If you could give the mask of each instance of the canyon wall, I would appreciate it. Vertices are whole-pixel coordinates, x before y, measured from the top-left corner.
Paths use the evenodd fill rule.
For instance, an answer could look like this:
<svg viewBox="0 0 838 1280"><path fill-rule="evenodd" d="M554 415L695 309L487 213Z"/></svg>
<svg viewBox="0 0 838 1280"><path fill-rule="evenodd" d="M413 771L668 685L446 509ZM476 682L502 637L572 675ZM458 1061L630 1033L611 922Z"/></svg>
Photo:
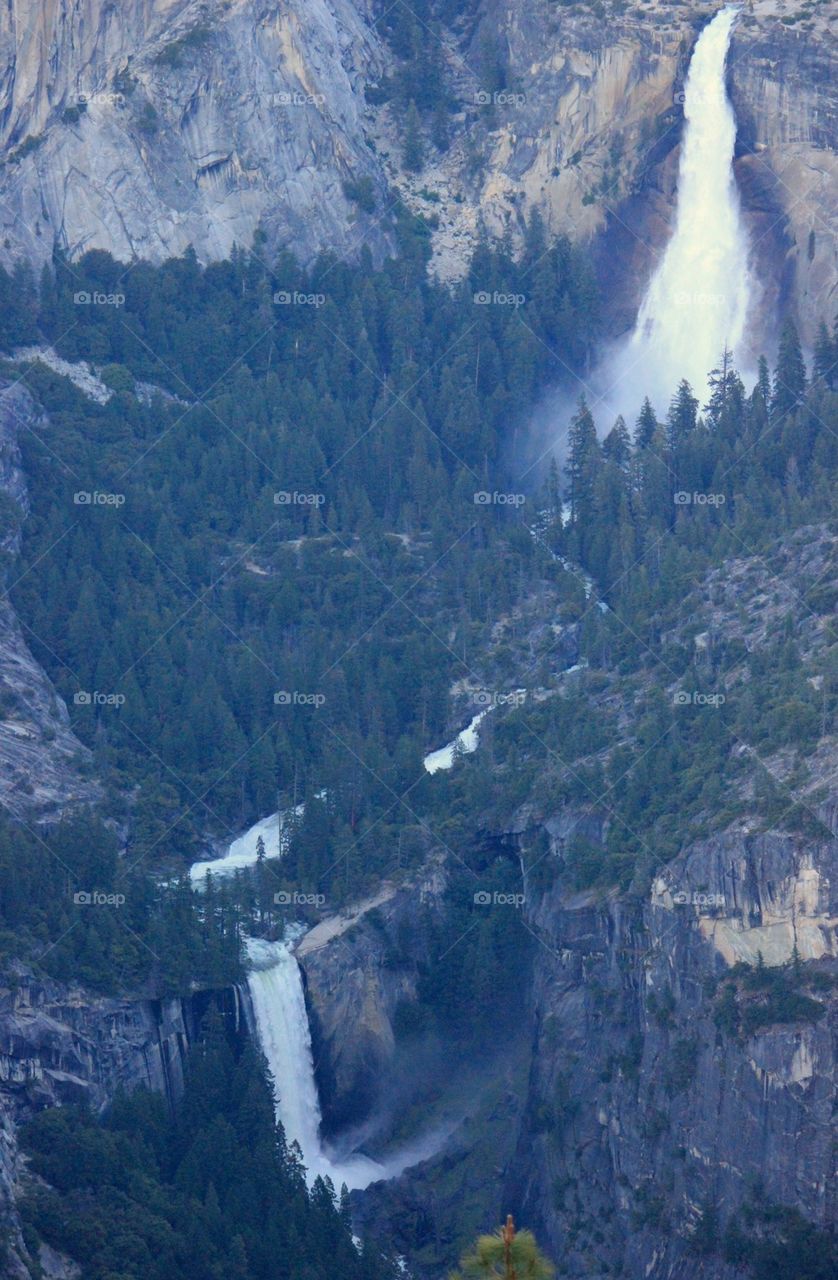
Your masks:
<svg viewBox="0 0 838 1280"><path fill-rule="evenodd" d="M23 1280L31 1276L15 1203L25 1164L18 1150L16 1128L46 1106L83 1105L100 1112L121 1088L130 1091L142 1085L164 1095L171 1107L183 1092L185 1059L207 1005L207 992L183 999L121 998L98 996L77 985L36 978L24 965L6 965L0 996L0 1226L7 1244L3 1275ZM236 988L222 993L224 1011L234 1028L245 1028L243 999ZM62 1261L53 1254L50 1275L75 1275L71 1263L65 1272Z"/></svg>
<svg viewBox="0 0 838 1280"><path fill-rule="evenodd" d="M838 1056L838 1005L834 985L838 947L838 840L814 842L739 829L695 845L656 876L648 894L573 893L559 874L549 888L525 884L524 927L535 939L531 981L504 1036L508 1050L492 1056L476 1044L470 1065L400 1036L393 993L410 1002L425 952L422 911L408 889L395 898L374 930L362 925L305 962L314 1023L327 1030L320 1040L322 1087L330 1091L332 1113L377 1141L400 1133L401 1114L373 1111L393 1094L413 1120L417 1139L444 1115L456 1115L457 1078L469 1078L471 1097L440 1151L396 1180L354 1195L360 1222L389 1234L421 1278L448 1268L470 1236L510 1210L535 1230L566 1275L646 1275L653 1280L724 1279L735 1274L718 1250L725 1225L748 1203L790 1205L816 1226L827 1227L836 1217L836 1155L831 1137ZM774 1008L747 984L763 963L769 971L794 958L799 966L793 982L805 996L798 1017ZM595 836L597 818L575 811L546 821L551 861L562 867L565 843L581 824ZM535 832L496 833L512 859ZM393 937L408 937L411 912L416 949L393 956ZM422 1101L410 1057L423 1064ZM702 1233L712 1221L715 1234L708 1246Z"/></svg>
<svg viewBox="0 0 838 1280"><path fill-rule="evenodd" d="M682 120L683 78L696 35L714 5L557 6L545 0L513 6L487 0L443 35L445 74L453 111L447 150L427 144L421 171L408 173L401 162L403 130L392 103L364 91L385 81L396 66L373 4L360 0L295 0L282 8L272 0L136 0L116 8L99 0L12 0L0 15L0 242L5 259L47 260L56 245L73 257L91 248L106 248L121 259L159 259L193 245L203 261L224 256L263 231L270 251L284 244L307 260L324 248L352 258L366 244L377 257L393 249L392 210L396 194L433 224L433 269L444 279L458 278L481 229L519 244L528 217L538 209L550 233L594 240L612 268L605 274L608 324L616 332L627 327L669 228ZM774 281L764 301L762 333L779 302L798 311L808 341L820 316L836 310L836 149L838 122L834 39L829 16L790 21L772 0L756 0L741 17L732 49L730 83L740 122L740 177L763 279ZM505 65L500 90L485 70L487 42ZM367 184L363 201L347 194L360 179Z"/></svg>
<svg viewBox="0 0 838 1280"><path fill-rule="evenodd" d="M473 842L440 859L433 915L444 922L453 891L471 898L493 864L505 865L504 881L520 896L477 894L473 913L428 949L428 907L409 881L381 909L374 929L369 920L304 960L313 1019L323 1028L321 1074L334 1113L381 1143L433 1130L445 1115L457 1122L439 1151L395 1181L374 1186L355 1197L361 1221L382 1225L423 1280L445 1273L474 1232L511 1212L537 1232L567 1276L645 1276L651 1280L734 1280L723 1241L771 1205L785 1207L819 1230L834 1224L838 1210L834 1119L838 1095L838 743L828 734L803 755L761 741L758 751L738 740L719 780L719 805L702 816L700 834L671 801L682 842L675 856L660 861L644 839L624 883L579 890L574 870L577 843L607 858L611 810L597 801L556 806L536 791L502 820L472 818ZM810 526L781 542L770 567L760 556L728 559L698 583L659 636L662 652L694 655L693 677L732 700L753 695L748 656L770 651L784 619L792 623L801 661L815 669L833 640L825 600L798 594L801 583L831 581L837 542L827 526ZM452 979L447 964L487 911L515 943L506 955L529 948L528 969L497 1005L488 1040L479 1033L479 1012L467 1024L468 1043L446 1042L434 1058L439 1022L423 1039L423 1010ZM606 668L592 674L588 696L590 717L616 712L629 742L637 723L636 688ZM375 1028L376 1093L363 1090L370 1026ZM399 1109L375 1122L369 1111L401 1088ZM768 777L778 800L769 813L759 790ZM410 1070L411 1055L423 1063L422 1084ZM492 773L492 746L484 746L483 768ZM760 763L754 777L742 768L747 757ZM679 705L678 683L661 693ZM696 714L716 715L712 700Z"/></svg>
<svg viewBox="0 0 838 1280"><path fill-rule="evenodd" d="M92 755L73 733L67 707L34 657L27 637L5 590L0 605L0 804L16 818L35 814L41 819L55 820L70 809L97 801L102 791L93 776ZM23 385L0 381L0 496L4 501L0 551L11 564L19 551L20 529L28 510L28 496L18 443L19 434L28 430L40 436L49 429L47 420ZM10 569L5 576L4 589L15 583L18 570Z"/></svg>

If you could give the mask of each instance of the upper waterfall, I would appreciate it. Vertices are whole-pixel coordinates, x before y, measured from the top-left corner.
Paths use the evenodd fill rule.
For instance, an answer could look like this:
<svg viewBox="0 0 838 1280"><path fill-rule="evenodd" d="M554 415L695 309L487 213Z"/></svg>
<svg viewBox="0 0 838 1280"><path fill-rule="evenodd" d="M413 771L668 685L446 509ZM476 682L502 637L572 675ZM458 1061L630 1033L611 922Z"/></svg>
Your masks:
<svg viewBox="0 0 838 1280"><path fill-rule="evenodd" d="M610 410L621 410L627 418L634 418L647 394L658 412L664 413L680 380L686 378L703 401L707 387L707 374L716 366L725 345L736 353L740 368L749 364L741 347L745 334L752 285L748 262L748 240L733 171L736 124L734 112L726 91L725 66L737 9L727 6L705 27L696 44L687 75L684 98L685 132L680 160L674 230L650 282L631 336L595 380L602 388L601 398Z"/></svg>

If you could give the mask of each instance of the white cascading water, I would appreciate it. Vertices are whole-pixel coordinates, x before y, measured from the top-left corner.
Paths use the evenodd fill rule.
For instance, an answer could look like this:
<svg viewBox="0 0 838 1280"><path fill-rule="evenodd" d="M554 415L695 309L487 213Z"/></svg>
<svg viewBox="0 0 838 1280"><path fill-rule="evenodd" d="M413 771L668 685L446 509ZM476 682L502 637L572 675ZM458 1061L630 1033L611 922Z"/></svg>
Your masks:
<svg viewBox="0 0 838 1280"><path fill-rule="evenodd" d="M246 946L251 965L248 981L259 1040L273 1076L276 1110L289 1144L296 1141L301 1148L310 1184L318 1176L329 1176L338 1191L344 1182L350 1190L363 1188L385 1175L383 1167L361 1155L350 1155L342 1159L333 1159L323 1147L320 1135L321 1114L314 1072L310 1032L300 969L292 949L294 938L279 942L248 938Z"/></svg>
<svg viewBox="0 0 838 1280"><path fill-rule="evenodd" d="M615 413L620 410L629 421L635 418L646 394L660 415L665 413L680 380L686 378L704 403L708 373L717 366L725 345L738 355L738 368L747 372L742 343L746 330L751 290L747 236L733 172L736 120L725 86L725 64L737 10L726 6L703 30L693 52L685 87L684 111L686 126L680 162L674 232L648 287L631 337L593 381L603 389L600 399Z"/></svg>

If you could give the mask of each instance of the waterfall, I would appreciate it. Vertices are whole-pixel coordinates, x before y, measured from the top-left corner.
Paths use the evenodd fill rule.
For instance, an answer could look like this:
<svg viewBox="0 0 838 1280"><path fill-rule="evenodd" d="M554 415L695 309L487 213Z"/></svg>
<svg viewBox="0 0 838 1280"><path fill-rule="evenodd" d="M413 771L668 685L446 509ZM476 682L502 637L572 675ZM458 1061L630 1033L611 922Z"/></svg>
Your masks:
<svg viewBox="0 0 838 1280"><path fill-rule="evenodd" d="M260 820L230 844L227 850L222 856L195 862L190 869L190 879L200 887L203 883L208 870L215 876L226 876L256 864L258 840L262 839L266 858L279 858L286 852L289 829L294 820L302 816L305 807L301 804L294 808L280 811Z"/></svg>
<svg viewBox="0 0 838 1280"><path fill-rule="evenodd" d="M463 754L471 754L476 750L479 744L479 732L480 724L491 708L487 708L475 715L467 726L450 742L445 746L435 750L424 757L424 768L430 774L451 769L457 756L458 751Z"/></svg>
<svg viewBox="0 0 838 1280"><path fill-rule="evenodd" d="M632 335L594 380L609 411L622 411L628 420L634 420L646 394L659 414L664 414L681 378L686 378L702 401L706 398L708 372L716 366L725 346L738 353L740 370L747 363L740 348L745 333L751 284L748 262L748 246L733 169L736 122L725 84L725 64L737 10L727 6L705 27L696 44L689 67L684 96L685 132L680 160L674 231L645 294Z"/></svg>
<svg viewBox="0 0 838 1280"><path fill-rule="evenodd" d="M310 1183L319 1175L330 1177L337 1190L344 1183L351 1189L361 1189L384 1175L383 1168L365 1157L353 1154L341 1159L334 1158L325 1150L320 1137L321 1113L314 1072L311 1039L300 968L292 949L294 938L277 943L248 938L247 950L251 965L248 981L259 1040L272 1074L277 1117L281 1121L289 1144L296 1141L301 1147Z"/></svg>

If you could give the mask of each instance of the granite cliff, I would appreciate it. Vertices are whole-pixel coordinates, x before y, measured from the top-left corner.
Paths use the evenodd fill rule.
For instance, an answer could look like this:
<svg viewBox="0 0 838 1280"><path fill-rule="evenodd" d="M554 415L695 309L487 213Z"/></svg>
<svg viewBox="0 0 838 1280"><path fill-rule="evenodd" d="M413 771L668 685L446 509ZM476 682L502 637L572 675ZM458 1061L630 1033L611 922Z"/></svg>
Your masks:
<svg viewBox="0 0 838 1280"><path fill-rule="evenodd" d="M630 886L581 889L573 882L574 846L581 835L589 848L605 849L611 817L607 805L564 806L529 801L477 834L470 865L504 860L520 895L475 909L498 912L530 950L529 969L514 1002L504 1001L489 1041L476 1040L465 1057L423 1035L421 973L427 968L429 921L445 919L450 888L465 876L462 859L441 853L432 876L400 887L378 909L303 960L320 1055L319 1072L333 1126L355 1126L374 1143L444 1131L438 1150L394 1182L374 1186L356 1197L359 1218L370 1226L383 1223L420 1277L440 1274L477 1227L512 1208L548 1242L562 1274L727 1280L739 1274L721 1245L759 1207L783 1206L820 1230L835 1222L836 1155L833 1138L838 1048L838 850L833 739L824 736L804 761L783 751L762 755L781 800L768 818L744 773L724 781L738 795L736 816L685 842L674 858L636 870ZM746 655L761 652L791 611L805 669L830 645L829 623L797 593L830 571L835 538L819 526L799 531L769 566L759 558L730 559L694 590L661 642L690 644L697 668L724 669L721 648L743 655L725 673L726 697L742 697ZM591 715L624 698L626 734L634 732L633 692L599 672L591 675Z"/></svg>
<svg viewBox="0 0 838 1280"><path fill-rule="evenodd" d="M0 1225L7 1251L0 1261L3 1276L24 1280L33 1274L15 1205L27 1166L17 1147L16 1129L42 1108L61 1105L85 1105L98 1112L120 1091L143 1086L161 1093L172 1106L183 1091L184 1061L208 1002L203 992L187 998L119 998L99 996L81 987L36 977L25 965L8 965L0 995ZM224 1011L235 1029L244 1029L244 1010L237 988L222 993ZM71 1277L79 1270L49 1251L51 1256L39 1259L46 1275Z"/></svg>
<svg viewBox="0 0 838 1280"><path fill-rule="evenodd" d="M100 247L125 260L164 258L193 244L202 260L222 257L264 231L271 249L285 244L306 259L322 248L353 257L365 243L379 256L392 245L391 211L395 193L433 224L433 267L443 278L457 277L481 227L517 242L532 211L538 209L551 233L596 240L604 256L623 265L606 277L611 326L618 331L629 323L668 227L677 164L683 79L695 35L713 5L557 6L538 0L512 7L485 0L442 32L447 92L453 105L449 147L426 146L421 171L411 174L402 165L402 123L386 94L365 94L365 88L386 82L397 64L375 4L349 0L279 7L270 0L160 0L122 5L15 0L0 14L0 219L5 255L45 261L56 245L72 256ZM774 0L756 0L740 20L731 57L730 84L740 121L739 177L764 279L776 281L765 297L763 337L779 301L798 310L806 336L836 307L836 96L834 17L817 6L791 19ZM487 71L486 48L494 50L495 79ZM367 184L363 201L352 196L361 179Z"/></svg>
<svg viewBox="0 0 838 1280"><path fill-rule="evenodd" d="M95 801L101 793L92 774L91 755L72 732L67 708L34 658L20 622L6 593L10 584L7 580L0 606L0 804L15 817L33 814L53 820L67 809ZM46 419L22 384L0 384L0 493L5 499L1 549L11 564L18 551L20 524L28 509L27 487L20 465L18 433L25 430L42 433L47 427Z"/></svg>

